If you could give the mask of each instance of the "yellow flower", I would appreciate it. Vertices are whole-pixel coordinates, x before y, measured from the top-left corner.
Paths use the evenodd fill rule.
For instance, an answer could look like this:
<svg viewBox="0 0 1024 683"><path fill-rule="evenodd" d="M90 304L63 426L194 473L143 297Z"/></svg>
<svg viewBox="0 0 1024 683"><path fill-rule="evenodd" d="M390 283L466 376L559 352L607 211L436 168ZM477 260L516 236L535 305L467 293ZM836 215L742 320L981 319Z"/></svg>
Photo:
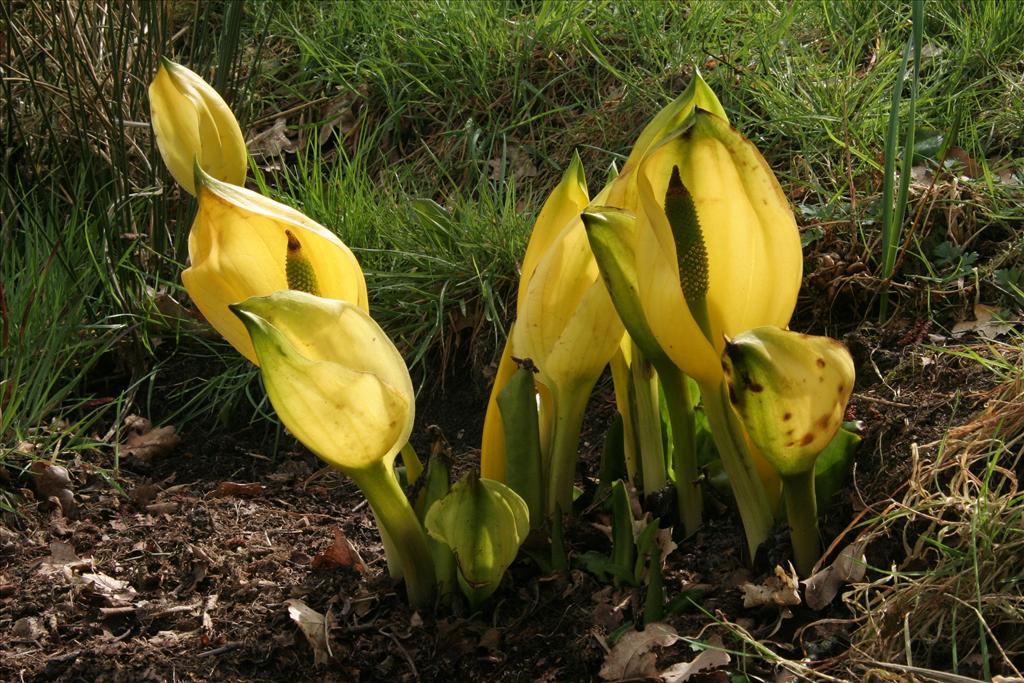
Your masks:
<svg viewBox="0 0 1024 683"><path fill-rule="evenodd" d="M436 585L432 559L425 532L399 484L392 468L395 456L407 442L414 422L415 396L406 365L392 342L363 309L351 303L298 291L279 291L266 297L253 297L230 307L250 333L267 394L282 423L317 456L350 476L365 495L386 539L390 565L394 563L406 581L410 601L419 608L431 605Z"/></svg>
<svg viewBox="0 0 1024 683"><path fill-rule="evenodd" d="M197 161L214 178L235 185L244 185L247 169L247 154L244 139L237 121L225 102L215 90L192 70L162 58L161 65L149 88L152 122L158 147L166 165L179 184L191 194L196 195L193 167Z"/></svg>
<svg viewBox="0 0 1024 683"><path fill-rule="evenodd" d="M619 347L624 329L602 280L581 219L577 215L560 232L541 259L529 282L520 306L511 338L512 352L518 357L531 359L538 370L537 383L547 389L554 422L550 425L549 448L545 448L548 514L569 513L580 429L587 400L594 384Z"/></svg>
<svg viewBox="0 0 1024 683"><path fill-rule="evenodd" d="M228 310L228 306L254 296L265 296L281 290L297 289L328 298L351 302L363 310L368 310L366 285L362 271L353 253L336 235L296 210L244 188L219 181L197 169L198 211L189 236L190 267L182 273L183 284L200 310L215 329L237 350L254 363L259 362L242 322Z"/></svg>
<svg viewBox="0 0 1024 683"><path fill-rule="evenodd" d="M684 126L649 152L638 168L637 186L639 191L636 255L639 296L649 325L660 346L679 368L705 385L717 385L722 379L721 357L725 335L731 336L760 325L786 326L794 308L802 274L802 251L794 216L776 178L756 148L724 120L698 109L691 126ZM691 253L678 255L679 226L674 226L666 212L666 196L674 176L673 195L681 204L689 201L697 222L689 228Z"/></svg>
<svg viewBox="0 0 1024 683"><path fill-rule="evenodd" d="M724 359L730 399L742 419L748 433L768 461L784 476L812 471L817 456L831 441L841 426L855 378L853 359L844 345L828 337L806 335L769 326L748 330L726 343Z"/></svg>
<svg viewBox="0 0 1024 683"><path fill-rule="evenodd" d="M364 468L380 460L392 459L407 442L414 420L414 391L405 363L395 346L366 312L351 303L296 291L280 291L269 296L251 298L230 307L250 333L269 397L283 424L318 457L346 472Z"/></svg>
<svg viewBox="0 0 1024 683"><path fill-rule="evenodd" d="M530 280L539 263L565 226L576 219L589 202L588 193L583 166L578 154L574 154L572 161L564 173L559 183L546 200L534 224L522 263L517 298L517 309L521 310ZM512 340L516 334L514 323L502 354L490 396L485 417L481 447L481 475L487 478L506 482L506 463L505 436L496 398L517 369L512 357L522 357L522 353L513 349ZM542 414L542 422L547 418ZM542 423L542 433L546 429Z"/></svg>

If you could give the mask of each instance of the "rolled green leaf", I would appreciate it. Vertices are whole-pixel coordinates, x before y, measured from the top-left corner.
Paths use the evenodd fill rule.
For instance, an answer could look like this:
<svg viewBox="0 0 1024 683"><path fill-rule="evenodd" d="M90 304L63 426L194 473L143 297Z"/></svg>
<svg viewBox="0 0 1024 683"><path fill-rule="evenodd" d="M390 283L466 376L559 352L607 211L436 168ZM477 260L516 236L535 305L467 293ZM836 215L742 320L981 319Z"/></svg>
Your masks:
<svg viewBox="0 0 1024 683"><path fill-rule="evenodd" d="M526 502L529 510L530 528L538 528L544 520L544 490L542 478L542 464L538 417L537 392L532 369L524 365L518 369L497 396L497 402L503 423L506 446L505 450L507 463L506 484Z"/></svg>
<svg viewBox="0 0 1024 683"><path fill-rule="evenodd" d="M514 560L519 548L529 531L529 510L524 500L508 486L492 480L482 479L474 472L470 472L453 486L449 494L434 504L427 513L425 523L428 534L449 547L455 558L459 586L474 609L480 606L498 587L507 568Z"/></svg>

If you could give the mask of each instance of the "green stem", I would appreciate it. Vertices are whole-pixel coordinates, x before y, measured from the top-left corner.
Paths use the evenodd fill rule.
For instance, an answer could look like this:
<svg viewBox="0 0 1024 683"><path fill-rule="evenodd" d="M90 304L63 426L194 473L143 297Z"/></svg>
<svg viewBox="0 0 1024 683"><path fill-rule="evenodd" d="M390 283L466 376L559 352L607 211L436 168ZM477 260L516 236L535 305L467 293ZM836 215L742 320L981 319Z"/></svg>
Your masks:
<svg viewBox="0 0 1024 683"><path fill-rule="evenodd" d="M732 488L746 536L750 562L754 559L758 548L769 536L774 522L767 496L746 443L743 429L728 399L727 388L724 380L716 386L701 384L702 397L714 440Z"/></svg>
<svg viewBox="0 0 1024 683"><path fill-rule="evenodd" d="M581 385L567 387L561 391L552 391L555 417L551 437L551 447L548 454L548 474L547 512L550 517L560 508L563 512L570 513L572 509L573 493L579 438L586 406L594 382L585 382Z"/></svg>
<svg viewBox="0 0 1024 683"><path fill-rule="evenodd" d="M788 519L796 569L801 576L807 577L820 557L821 551L814 486L815 482L814 469L810 468L807 472L782 477L784 498Z"/></svg>
<svg viewBox="0 0 1024 683"><path fill-rule="evenodd" d="M633 414L639 446L642 465L643 492L646 497L666 488L667 482L664 447L662 436L657 377L651 364L638 347L633 343L631 354L631 387L634 398L634 407Z"/></svg>
<svg viewBox="0 0 1024 683"><path fill-rule="evenodd" d="M665 397L666 406L672 430L673 454L673 467L677 497L678 512L687 536L693 535L701 525L703 505L699 479L696 446L696 430L692 403L689 394L686 376L672 363L659 364L658 374Z"/></svg>
<svg viewBox="0 0 1024 683"><path fill-rule="evenodd" d="M397 556L397 562L402 570L410 603L416 608L429 607L433 602L435 587L435 576L432 558L426 535L413 509L397 481L383 461L378 461L364 468L347 471L366 497L379 523L393 541L393 550Z"/></svg>

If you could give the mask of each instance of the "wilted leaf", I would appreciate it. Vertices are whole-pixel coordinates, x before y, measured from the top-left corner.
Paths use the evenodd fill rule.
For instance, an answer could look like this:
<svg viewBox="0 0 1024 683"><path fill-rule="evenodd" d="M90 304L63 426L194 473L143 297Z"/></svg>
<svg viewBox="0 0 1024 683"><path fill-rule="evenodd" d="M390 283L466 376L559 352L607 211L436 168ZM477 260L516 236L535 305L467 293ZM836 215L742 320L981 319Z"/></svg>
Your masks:
<svg viewBox="0 0 1024 683"><path fill-rule="evenodd" d="M44 575L57 573L63 570L65 566L82 562L71 545L57 541L49 543L50 555L43 559L38 571Z"/></svg>
<svg viewBox="0 0 1024 683"><path fill-rule="evenodd" d="M290 599L285 601L290 617L300 628L313 650L314 656L314 663L318 665L325 664L332 656L328 640L326 617L309 607L300 599Z"/></svg>
<svg viewBox="0 0 1024 683"><path fill-rule="evenodd" d="M82 573L81 580L85 586L95 594L103 597L110 606L121 606L130 604L137 594L135 590L128 582L117 579L101 573Z"/></svg>
<svg viewBox="0 0 1024 683"><path fill-rule="evenodd" d="M133 415L126 419L125 424L130 430L124 442L120 447L120 453L122 457L134 457L143 462L149 463L155 458L166 456L178 446L181 440L173 426L154 428L148 419Z"/></svg>
<svg viewBox="0 0 1024 683"><path fill-rule="evenodd" d="M683 683L690 680L692 675L728 665L731 659L720 637L712 636L708 641L708 648L703 650L690 662L681 662L671 666L660 674L663 683Z"/></svg>
<svg viewBox="0 0 1024 683"><path fill-rule="evenodd" d="M287 123L285 117L279 117L274 121L273 125L252 137L247 143L248 151L254 156L274 157L286 153L293 153L297 147L297 143L286 135Z"/></svg>
<svg viewBox="0 0 1024 683"><path fill-rule="evenodd" d="M314 557L311 564L314 569L327 569L346 568L353 569L361 573L366 571L365 565L358 551L340 528L334 528L334 541L323 553Z"/></svg>
<svg viewBox="0 0 1024 683"><path fill-rule="evenodd" d="M12 634L17 638L28 640L39 640L48 634L42 624L40 619L36 617L24 617L17 620L12 629Z"/></svg>
<svg viewBox="0 0 1024 683"><path fill-rule="evenodd" d="M72 484L68 470L62 466L50 464L42 461L36 461L30 466L36 490L44 499L52 500L60 506L64 516L70 515L74 510L76 505L71 488Z"/></svg>
<svg viewBox="0 0 1024 683"><path fill-rule="evenodd" d="M526 178L538 176L538 171L528 152L522 147L514 146L507 148L505 157L497 157L487 162L491 168L490 176L492 180L500 181L504 179L512 179L518 182Z"/></svg>
<svg viewBox="0 0 1024 683"><path fill-rule="evenodd" d="M212 494L213 497L256 497L262 495L265 490L264 486L258 483L239 483L226 481L219 484Z"/></svg>
<svg viewBox="0 0 1024 683"><path fill-rule="evenodd" d="M780 566L776 566L775 575L768 578L759 586L748 582L741 585L744 595L744 607L749 608L753 607L772 606L779 607L799 605L801 601L798 588L798 580L795 570L791 569L790 575Z"/></svg>
<svg viewBox="0 0 1024 683"><path fill-rule="evenodd" d="M148 483L146 484L141 484L133 488L129 493L129 497L136 508L144 508L155 500L160 492L160 488L157 484Z"/></svg>
<svg viewBox="0 0 1024 683"><path fill-rule="evenodd" d="M602 679L608 681L615 681L623 679L635 679L654 678L658 676L656 665L657 655L651 651L655 647L665 647L673 644L680 639L674 628L667 624L658 621L647 625L643 631L632 631L622 636L606 657L599 674Z"/></svg>
<svg viewBox="0 0 1024 683"><path fill-rule="evenodd" d="M864 555L865 541L859 541L845 547L833 563L810 577L804 581L805 591L804 595L806 603L811 609L820 610L829 605L843 585L863 579L866 571L866 561Z"/></svg>
<svg viewBox="0 0 1024 683"><path fill-rule="evenodd" d="M973 331L988 339L993 339L1006 334L1013 329L1015 322L1002 319L998 314L1000 309L980 303L973 306L975 320L971 321L962 320L954 324L951 335L955 338L962 337L965 333Z"/></svg>

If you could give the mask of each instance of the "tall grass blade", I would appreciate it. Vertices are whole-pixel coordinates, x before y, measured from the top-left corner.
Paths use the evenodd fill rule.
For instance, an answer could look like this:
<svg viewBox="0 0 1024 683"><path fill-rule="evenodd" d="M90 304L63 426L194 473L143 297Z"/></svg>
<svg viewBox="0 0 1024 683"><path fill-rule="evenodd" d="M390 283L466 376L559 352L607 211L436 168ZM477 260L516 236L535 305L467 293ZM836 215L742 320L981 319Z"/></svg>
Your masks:
<svg viewBox="0 0 1024 683"><path fill-rule="evenodd" d="M924 0L912 0L912 34L905 48L902 63L894 85L886 142L882 201L883 205L882 228L882 261L881 276L884 282L881 292L879 319L883 322L888 316L888 282L893 275L906 212L915 143L916 111L919 88L924 16ZM911 55L913 55L913 72L905 135L903 143L898 192L894 192L896 182L895 169L899 131L899 116L903 85Z"/></svg>

